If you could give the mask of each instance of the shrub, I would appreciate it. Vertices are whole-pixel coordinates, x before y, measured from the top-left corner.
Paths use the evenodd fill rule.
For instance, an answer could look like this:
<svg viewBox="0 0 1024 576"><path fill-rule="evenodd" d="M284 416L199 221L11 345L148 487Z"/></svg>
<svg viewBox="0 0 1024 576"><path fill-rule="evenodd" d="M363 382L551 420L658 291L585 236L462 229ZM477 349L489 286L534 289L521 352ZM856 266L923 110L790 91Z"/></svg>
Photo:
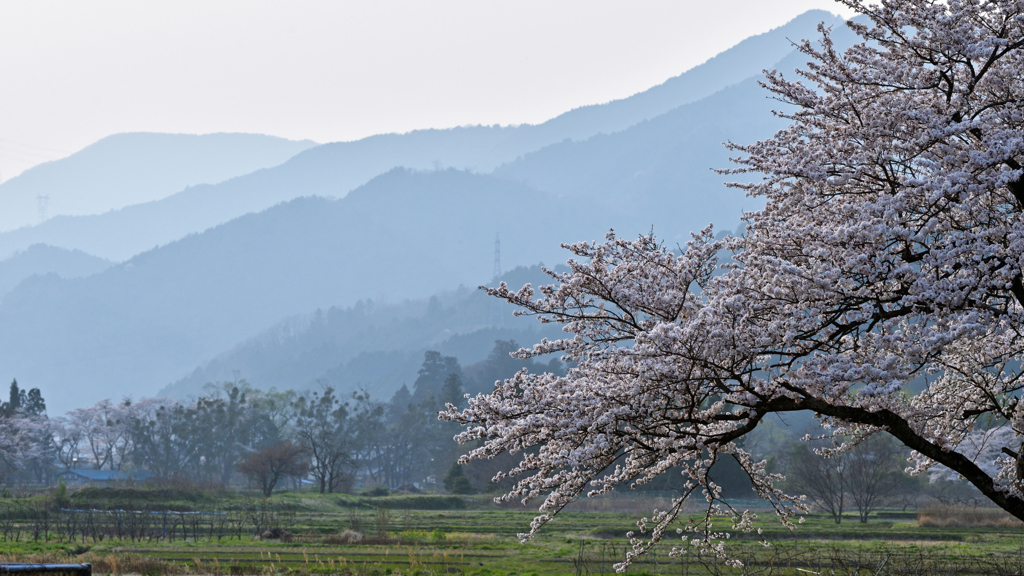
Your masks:
<svg viewBox="0 0 1024 576"><path fill-rule="evenodd" d="M975 508L959 506L931 506L918 513L918 527L959 527L963 528L976 527L1006 527L1018 528L1024 526L1024 522L1020 521L1001 509L993 508Z"/></svg>
<svg viewBox="0 0 1024 576"><path fill-rule="evenodd" d="M360 533L353 530L345 530L338 534L333 534L329 535L324 538L324 543L332 545L344 545L360 543L363 539L363 534Z"/></svg>
<svg viewBox="0 0 1024 576"><path fill-rule="evenodd" d="M466 509L468 503L462 498L457 496L435 495L413 495L409 496L390 497L386 499L365 501L364 504L374 507L382 507L397 510L459 510Z"/></svg>
<svg viewBox="0 0 1024 576"><path fill-rule="evenodd" d="M293 534L288 530L278 527L265 530L260 536L262 540L274 539L278 539L284 542L290 542L293 538Z"/></svg>

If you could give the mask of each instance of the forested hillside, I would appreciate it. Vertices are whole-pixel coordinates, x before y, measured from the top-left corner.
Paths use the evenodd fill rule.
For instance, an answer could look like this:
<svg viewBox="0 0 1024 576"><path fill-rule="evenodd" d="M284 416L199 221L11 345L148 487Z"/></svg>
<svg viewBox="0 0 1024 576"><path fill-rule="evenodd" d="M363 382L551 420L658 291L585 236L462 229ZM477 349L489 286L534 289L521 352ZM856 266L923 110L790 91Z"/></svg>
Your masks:
<svg viewBox="0 0 1024 576"><path fill-rule="evenodd" d="M480 362L487 358L497 340L514 341L527 345L544 337L555 338L562 336L559 331L530 319L513 317L513 308L476 288L464 286L425 298L391 303L362 300L349 307L333 307L290 318L224 352L158 394L180 399L200 393L206 383L244 379L258 388L303 389L317 383L329 385L344 393L366 389L387 398L405 384L412 386L426 350L433 350L456 358L464 365ZM495 285L502 280L514 286L547 284L553 281L536 266L516 268L487 283ZM471 383L466 386L474 391L481 387Z"/></svg>
<svg viewBox="0 0 1024 576"><path fill-rule="evenodd" d="M68 250L40 244L30 246L26 251L19 252L4 260L0 260L0 299L25 279L35 275L45 275L52 274L65 279L85 277L98 273L115 264L110 261L95 257L78 250Z"/></svg>

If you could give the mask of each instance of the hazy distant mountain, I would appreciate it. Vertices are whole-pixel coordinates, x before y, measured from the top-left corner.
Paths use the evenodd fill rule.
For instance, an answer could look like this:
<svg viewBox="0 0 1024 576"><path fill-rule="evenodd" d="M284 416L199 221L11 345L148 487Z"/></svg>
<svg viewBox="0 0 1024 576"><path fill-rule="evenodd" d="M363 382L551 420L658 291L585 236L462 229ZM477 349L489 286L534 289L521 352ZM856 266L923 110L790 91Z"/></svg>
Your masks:
<svg viewBox="0 0 1024 576"><path fill-rule="evenodd" d="M785 109L786 105L769 97L770 93L758 85L758 78L749 78L700 100L677 108L613 134L601 134L582 141L563 141L525 155L494 170L493 175L523 182L561 197L599 204L616 215L614 227L620 232L633 235L653 230L657 236L672 243L684 243L690 239L690 233L714 221L720 230L733 230L738 223L743 211L758 209L763 201L745 197L741 191L725 188L724 182L746 180L747 176L717 174L714 170L735 167L730 158L741 154L727 150L725 142L751 143L768 137L789 123L772 114L772 110ZM787 77L805 64L806 56L792 52L775 65ZM832 34L836 47L842 50L856 39L845 25Z"/></svg>
<svg viewBox="0 0 1024 576"><path fill-rule="evenodd" d="M813 10L772 31L748 39L699 66L646 91L618 101L575 109L540 125L524 125L515 127L479 126L374 136L357 141L327 144L303 152L277 168L262 170L212 186L196 186L164 199L97 216L54 219L36 227L0 234L0 257L36 243L79 249L120 262L140 252L247 214L303 195L341 196L379 174L398 166L424 170L449 167L484 172L553 143L564 143L547 157L571 145L563 140L583 140L599 134L611 134L703 98L760 73L793 52L791 40L816 36L815 26L822 21L845 30L841 20L826 12ZM722 166L725 155L720 147L721 133L716 133L692 148L705 153L699 160L674 159L668 151L658 157L685 162L691 174L708 166ZM527 168L506 170L511 177L552 181L536 173L538 160L534 157ZM751 134L766 135L751 128L731 137L739 139ZM685 117L672 125L688 130ZM622 174L612 178L617 185L624 184ZM670 184L665 178L651 186ZM701 173L702 186L708 175Z"/></svg>
<svg viewBox="0 0 1024 576"><path fill-rule="evenodd" d="M765 33L750 37L698 66L659 85L627 98L603 104L580 107L533 128L539 133L562 134L561 138L585 139L599 133L610 133L619 131L674 109L683 104L703 99L725 88L754 76L761 76L763 70L770 69L794 51L794 42L821 37L816 28L820 22L832 27L835 32L843 33L846 29L845 20L824 10L809 10L782 26Z"/></svg>
<svg viewBox="0 0 1024 576"><path fill-rule="evenodd" d="M38 165L0 185L0 230L9 230L38 223L40 216L40 197L44 197L45 211L50 215L76 215L97 214L126 206L160 199L180 191L187 186L205 183L215 183L262 168L278 165L303 150L315 145L312 141L292 141L276 137L251 134L210 134L206 135L130 133L107 137L66 158Z"/></svg>
<svg viewBox="0 0 1024 576"><path fill-rule="evenodd" d="M326 144L303 152L278 167L260 170L216 185L195 186L159 201L132 206L97 216L54 218L42 225L0 234L0 254L10 253L31 244L44 242L53 245L79 249L121 262L138 253L220 224L247 213L256 212L301 196L342 197L351 189L398 165L427 170L442 165L433 161L448 150L450 159L457 150L470 151L477 147L478 136L491 128L460 128L446 131L421 131L402 136L392 135L375 136L353 143ZM493 128L494 132L513 128Z"/></svg>
<svg viewBox="0 0 1024 576"><path fill-rule="evenodd" d="M312 148L281 164L214 185L195 186L167 198L97 216L56 218L41 226L0 235L0 254L40 241L61 246L88 247L89 252L117 260L158 243L163 245L85 279L31 276L0 301L0 364L24 385L41 388L55 411L125 394L148 395L192 372L181 390L237 369L286 385L319 377L390 384L416 364L416 345L361 336L375 346L329 367L335 353L282 347L261 361L246 341L286 318L336 306L344 308L368 297L381 305L417 299L460 285L475 286L491 277L494 233L500 233L505 267L565 260L560 242L601 239L610 227L629 237L650 228L673 244L712 220L727 230L735 227L741 208L753 208L739 191L723 189L710 168L728 166L722 140L748 142L768 136L780 123L767 112L774 104L750 81L736 83L621 130L575 142L556 140L527 154L498 146L525 128L469 128L385 136ZM490 175L454 170L390 170L345 195L349 187L398 162L425 168L454 164L478 168L499 157L499 148L510 161ZM487 342L467 329L451 337ZM789 56L778 67L790 70L802 60ZM308 192L342 199L307 197L276 203ZM631 112L610 115L623 123ZM608 118L593 125L612 126Z"/></svg>
<svg viewBox="0 0 1024 576"><path fill-rule="evenodd" d="M41 387L58 411L106 396L150 395L207 360L286 317L336 305L350 305L365 297L386 303L423 297L460 284L475 286L491 277L494 234L500 232L505 266L565 259L558 242L601 238L604 220L582 208L513 182L455 171L425 173L397 170L384 175L339 200L306 197L231 222L140 255L96 275L73 280L36 276L23 282L0 302L0 366L26 386Z"/></svg>
<svg viewBox="0 0 1024 576"><path fill-rule="evenodd" d="M522 232L549 239L549 246L534 245L539 252L525 256L557 263L568 254L551 252L561 242L599 238L610 227L629 237L652 229L671 243L688 241L689 233L714 220L720 230L734 230L744 207L753 208L753 202L738 191L724 188L710 166L728 166L728 151L719 144L730 137L747 142L770 134L784 124L770 113L773 104L752 79L697 103L690 104L616 134L596 136L586 141L554 144L497 170L495 176L526 181L534 188L552 192L562 200L537 209L566 222L564 230L547 230L527 217L516 227ZM423 327L433 325L420 319L423 302L406 303L406 307L380 307L371 314L364 308L343 311L333 308L312 323L315 329L290 321L223 354L168 389L167 394L197 393L205 382L231 380L235 371L259 387L305 387L318 378L330 381L339 389L350 389L362 383L389 396L402 382L402 377L418 370L424 344L432 341L439 348L455 346ZM400 177L402 189L435 195L447 177L404 172L391 174L366 188L380 190L375 185ZM482 359L494 340L485 338L488 347L477 355L452 353L468 364ZM485 265L489 246L483 241L474 262ZM396 283L417 280L412 276L395 279ZM327 364L341 360L346 362L329 370ZM392 237L390 232L379 236L381 244ZM390 323L390 327L374 332L373 327ZM536 202L536 197L523 197L521 202ZM583 222L589 235L579 235ZM505 258L512 257L508 239ZM479 217L467 209L467 218ZM463 333L471 323L461 322ZM389 249L401 249L400 241ZM574 207L589 206L585 212Z"/></svg>
<svg viewBox="0 0 1024 576"><path fill-rule="evenodd" d="M617 215L614 228L630 237L653 229L656 235L673 243L688 241L691 233L714 221L721 229L731 230L736 227L744 209L755 209L761 202L744 197L743 192L725 188L722 182L736 178L716 174L711 168L728 168L730 152L721 144L727 140L750 142L770 135L786 123L771 114L772 102L752 79L696 103L684 106L615 134L597 136L582 142L565 142L547 147L496 170L494 175L521 181L556 195L602 205Z"/></svg>
<svg viewBox="0 0 1024 576"><path fill-rule="evenodd" d="M392 302L425 296L460 284L475 285L490 277L494 234L500 232L505 266L565 261L559 243L600 239L610 227L630 236L655 224L657 234L676 242L713 219L725 228L735 228L744 199L741 192L715 187L708 167L725 164L720 142L728 137L747 142L770 134L775 125L765 96L749 81L616 134L598 136L584 142L559 144L525 157L490 176L451 170L426 172L393 169L339 200L301 198L182 239L137 256L102 273L79 280L34 277L23 283L0 304L0 362L28 385L60 390L61 401L72 404L97 400L97 395L151 394L207 360L286 317L367 299ZM327 147L317 147L281 166L216 186L191 188L190 192L224 190L251 179L282 185L311 171L290 171ZM537 187L514 179L537 181Z"/></svg>
<svg viewBox="0 0 1024 576"><path fill-rule="evenodd" d="M464 366L484 360L498 339L513 340L528 346L544 337L555 338L561 335L558 327L528 318L517 318L512 315L514 308L487 296L479 289L463 287L426 298L380 305L368 299L348 308L334 307L290 318L220 354L187 376L160 391L157 395L181 398L199 394L206 383L214 383L243 378L258 388L305 389L320 381L331 385L342 394L363 389L372 391L374 397L388 399L403 383L412 386L426 350L436 350L445 355L456 356ZM516 288L528 282L535 285L550 283L550 278L542 274L538 266L516 268L500 278Z"/></svg>
<svg viewBox="0 0 1024 576"><path fill-rule="evenodd" d="M0 262L0 298L29 276L53 274L65 279L84 277L97 273L111 266L112 262L75 250L68 250L37 244Z"/></svg>

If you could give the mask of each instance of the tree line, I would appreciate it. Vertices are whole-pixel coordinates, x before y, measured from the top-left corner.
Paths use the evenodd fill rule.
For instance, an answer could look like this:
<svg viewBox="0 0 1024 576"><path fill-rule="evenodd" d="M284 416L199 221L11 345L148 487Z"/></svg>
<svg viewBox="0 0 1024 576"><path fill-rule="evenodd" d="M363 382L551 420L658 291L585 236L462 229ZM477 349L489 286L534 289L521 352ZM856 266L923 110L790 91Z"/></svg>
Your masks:
<svg viewBox="0 0 1024 576"><path fill-rule="evenodd" d="M487 359L463 370L456 358L428 350L412 388L404 385L388 400L381 400L364 391L345 396L326 384L315 390L258 390L243 380L207 385L202 396L185 402L161 398L105 400L49 418L39 389L22 390L16 381L11 385L10 400L0 405L0 479L7 483L55 484L57 474L72 469L122 471L124 478L147 476L163 481L207 485L250 485L268 496L286 482L311 481L320 492L349 491L357 481L382 490L449 487L449 491L470 492L477 488L452 466L462 452L452 439L461 427L436 417L447 405L464 406L466 393L479 392L522 369L561 371L558 360L544 364L512 358L509 353L519 348L514 341L498 341Z"/></svg>

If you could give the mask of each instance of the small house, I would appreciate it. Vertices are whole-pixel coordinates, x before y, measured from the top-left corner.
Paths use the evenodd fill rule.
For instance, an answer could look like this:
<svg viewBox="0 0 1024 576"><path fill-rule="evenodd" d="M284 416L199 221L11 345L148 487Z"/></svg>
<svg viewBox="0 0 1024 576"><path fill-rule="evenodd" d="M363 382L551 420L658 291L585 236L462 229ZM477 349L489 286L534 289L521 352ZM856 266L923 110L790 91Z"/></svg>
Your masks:
<svg viewBox="0 0 1024 576"><path fill-rule="evenodd" d="M55 475L57 479L63 480L66 485L70 487L93 486L115 486L133 483L143 483L154 476L151 472L144 470L107 470L85 469L67 469Z"/></svg>

